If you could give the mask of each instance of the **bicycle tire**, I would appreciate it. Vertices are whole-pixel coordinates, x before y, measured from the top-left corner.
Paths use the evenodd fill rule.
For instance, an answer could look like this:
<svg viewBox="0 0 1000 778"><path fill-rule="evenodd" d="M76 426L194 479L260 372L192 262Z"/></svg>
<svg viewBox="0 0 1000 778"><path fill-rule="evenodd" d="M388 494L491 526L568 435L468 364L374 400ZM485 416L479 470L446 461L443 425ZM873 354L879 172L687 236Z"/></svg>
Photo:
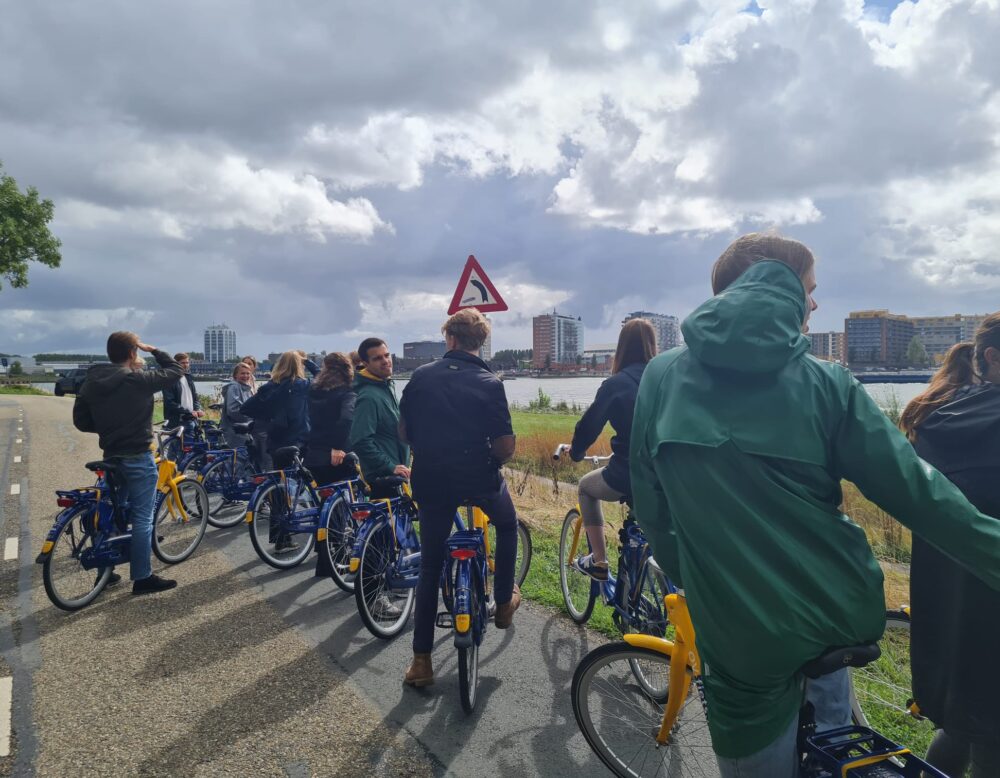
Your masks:
<svg viewBox="0 0 1000 778"><path fill-rule="evenodd" d="M564 519L560 536L559 553L559 565L560 585L565 605L571 619L578 624L584 624L591 618L597 597L597 584L588 576L572 567L573 559L569 558L571 541L576 530L575 523L582 520L580 513L574 508L569 511ZM580 532L581 538L585 538L584 529L581 525Z"/></svg>
<svg viewBox="0 0 1000 778"><path fill-rule="evenodd" d="M272 494L281 491L281 483L272 482L255 494L252 500L252 518L248 525L251 542L257 554L265 563L277 569L291 569L302 563L312 551L315 543L315 533L298 533L302 539L301 545L297 545L290 549L288 554L283 554L277 548L278 543L272 533L271 518ZM310 491L306 488L295 501L299 508L313 507L302 503L300 499L302 495L308 496L310 501L315 502ZM280 534L283 530L280 519L274 533ZM284 501L284 495L279 495L275 498Z"/></svg>
<svg viewBox="0 0 1000 778"><path fill-rule="evenodd" d="M208 495L203 485L195 480L186 478L177 484L177 489L187 520L181 516L172 491L165 494L159 492L154 512L152 539L152 550L159 560L167 564L175 564L185 561L194 553L204 536L208 524L209 504Z"/></svg>
<svg viewBox="0 0 1000 778"><path fill-rule="evenodd" d="M616 775L634 778L668 775L678 778L719 778L718 764L711 744L705 711L693 684L668 742L662 746L656 743L655 737L660 727L667 698L653 700L634 679L632 664L645 661L650 668L646 674L661 673L665 679L669 677L670 657L655 651L619 642L600 646L585 656L575 671L571 687L571 694L574 716L588 744L604 765Z"/></svg>
<svg viewBox="0 0 1000 778"><path fill-rule="evenodd" d="M858 725L870 727L896 742L906 744L914 753L923 756L933 737L934 725L928 720L914 718L907 710L912 694L909 655L910 617L905 611L886 611L886 631L878 642L883 653L878 660L863 668L851 669L851 691L852 717Z"/></svg>
<svg viewBox="0 0 1000 778"><path fill-rule="evenodd" d="M517 534L517 549L515 565L515 583L518 587L522 586L529 572L533 553L533 546L529 527L522 521L518 519ZM490 557L491 563L495 561L496 537L495 526L491 521L488 525Z"/></svg>
<svg viewBox="0 0 1000 778"><path fill-rule="evenodd" d="M360 550L359 564L354 583L354 593L359 614L367 629L376 637L386 640L394 638L404 630L413 607L414 591L411 587L401 591L390 589L386 580L387 572L397 558L398 552L391 529L386 521L382 520L366 536ZM389 608L398 609L399 613L395 616Z"/></svg>
<svg viewBox="0 0 1000 778"><path fill-rule="evenodd" d="M471 587L469 605L471 620L470 629L472 633L470 646L458 646L459 691L462 708L468 715L474 711L477 698L479 671L479 648L485 623L481 613L482 601L485 595L482 579L477 574L473 564L470 573L470 583Z"/></svg>
<svg viewBox="0 0 1000 778"><path fill-rule="evenodd" d="M207 467L201 475L201 482L208 492L209 502L209 524L217 528L231 528L244 521L247 501L232 501L225 498L223 492L242 478L250 477L250 469L246 462L238 459L235 471L232 461L228 458L218 460Z"/></svg>
<svg viewBox="0 0 1000 778"><path fill-rule="evenodd" d="M83 529L82 525L93 513L82 506L64 521L52 549L46 557L43 566L43 583L47 596L54 605L62 610L71 612L79 610L92 603L104 588L111 573L111 567L85 571L76 557L72 556L72 548L77 545L77 534L81 542L93 545L93 536Z"/></svg>
<svg viewBox="0 0 1000 778"><path fill-rule="evenodd" d="M326 519L326 540L322 544L319 552L326 555L332 580L342 590L349 593L354 592L356 575L350 572L349 567L355 541L355 523L352 517L348 500L341 494L331 498L335 502L325 511Z"/></svg>

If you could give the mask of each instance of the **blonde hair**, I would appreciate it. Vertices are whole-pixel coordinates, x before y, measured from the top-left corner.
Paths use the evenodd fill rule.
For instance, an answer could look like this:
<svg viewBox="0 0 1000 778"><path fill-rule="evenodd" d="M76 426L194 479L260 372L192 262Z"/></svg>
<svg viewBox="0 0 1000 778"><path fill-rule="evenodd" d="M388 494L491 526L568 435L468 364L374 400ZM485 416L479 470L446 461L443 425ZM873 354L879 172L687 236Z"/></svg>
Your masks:
<svg viewBox="0 0 1000 778"><path fill-rule="evenodd" d="M280 383L289 378L296 379L304 379L305 375L302 355L297 351L286 351L280 356L275 365L271 375L271 380L275 383Z"/></svg>
<svg viewBox="0 0 1000 778"><path fill-rule="evenodd" d="M342 386L348 386L352 383L354 376L354 367L348 355L342 353L334 352L328 354L324 357L322 370L313 382L313 386L325 390L330 390Z"/></svg>
<svg viewBox="0 0 1000 778"><path fill-rule="evenodd" d="M454 337L460 349L467 351L478 351L490 333L490 326L484 315L475 308L461 310L450 317L441 328L442 333Z"/></svg>
<svg viewBox="0 0 1000 778"><path fill-rule="evenodd" d="M802 279L815 264L815 258L809 249L798 241L782 237L775 233L750 233L738 238L725 249L713 266L711 279L713 294L718 294L725 290L753 264L766 259L779 261L790 267Z"/></svg>
<svg viewBox="0 0 1000 778"><path fill-rule="evenodd" d="M231 378L236 379L237 374L241 369L245 369L249 371L253 378L253 369L248 363L240 361L236 364L233 369L231 374Z"/></svg>

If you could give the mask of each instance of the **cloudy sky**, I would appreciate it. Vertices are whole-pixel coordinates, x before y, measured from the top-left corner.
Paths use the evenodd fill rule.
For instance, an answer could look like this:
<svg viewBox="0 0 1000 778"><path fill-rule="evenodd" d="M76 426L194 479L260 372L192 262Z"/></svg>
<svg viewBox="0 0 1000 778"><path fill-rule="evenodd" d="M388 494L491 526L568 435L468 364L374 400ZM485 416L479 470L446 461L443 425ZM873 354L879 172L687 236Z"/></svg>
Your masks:
<svg viewBox="0 0 1000 778"><path fill-rule="evenodd" d="M385 336L398 352L402 341L435 336L467 255L474 252L512 308L495 316L494 348L531 346L530 316L552 308L584 317L588 345L612 341L622 314L637 307L684 316L707 296L709 265L729 241L745 231L774 228L806 242L819 257L816 330L838 329L851 309L882 307L910 314L986 312L1000 307L1000 0L757 0L711 0L377 3L104 0L85 3L0 1L0 157L7 172L56 202L54 230L64 243L62 268L32 267L28 289L0 289L0 351L101 350L109 330L128 328L166 349L199 349L204 326L223 321L237 329L241 354L292 348L349 349L370 333Z"/></svg>

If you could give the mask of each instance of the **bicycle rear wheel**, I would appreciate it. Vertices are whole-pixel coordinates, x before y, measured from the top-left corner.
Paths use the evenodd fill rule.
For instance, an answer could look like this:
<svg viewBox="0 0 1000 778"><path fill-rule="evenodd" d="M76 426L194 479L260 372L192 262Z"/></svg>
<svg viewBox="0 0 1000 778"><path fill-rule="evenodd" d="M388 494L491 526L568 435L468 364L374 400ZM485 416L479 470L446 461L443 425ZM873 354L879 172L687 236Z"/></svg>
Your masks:
<svg viewBox="0 0 1000 778"><path fill-rule="evenodd" d="M354 592L359 613L367 629L374 635L382 639L390 639L403 632L413 606L414 588L391 589L389 578L397 556L397 550L391 529L386 522L380 521L378 526L373 527L365 539L360 552L360 561L354 584Z"/></svg>
<svg viewBox="0 0 1000 778"><path fill-rule="evenodd" d="M252 544L259 557L275 569L289 569L298 565L308 557L314 546L315 536L312 532L291 534L286 530L290 511L307 509L316 506L310 490L306 489L296 492L299 487L292 483L271 483L256 495L252 505L253 511L249 529Z"/></svg>
<svg viewBox="0 0 1000 778"><path fill-rule="evenodd" d="M201 481L208 494L209 502L209 516L208 521L213 527L226 528L235 526L245 520L246 500L230 500L226 498L225 492L232 489L241 480L248 480L252 474L248 463L238 459L235 467L231 458L226 458L215 461L201 474Z"/></svg>
<svg viewBox="0 0 1000 778"><path fill-rule="evenodd" d="M152 549L157 558L168 564L176 564L189 558L194 552L204 536L209 516L209 501L207 492L202 484L192 479L184 479L177 484L177 489L180 499L179 504L172 492L158 496L152 536Z"/></svg>
<svg viewBox="0 0 1000 778"><path fill-rule="evenodd" d="M326 526L327 532L326 539L319 552L327 555L331 577L336 585L345 592L354 592L356 574L351 573L349 567L356 535L354 520L352 516L349 503L342 494L332 498L335 502L326 510L327 520Z"/></svg>
<svg viewBox="0 0 1000 778"><path fill-rule="evenodd" d="M667 696L655 700L636 679L633 668L636 663L643 664L643 676L662 678L656 685L668 689L670 658L658 652L621 643L613 643L599 647L583 658L574 675L571 692L574 714L581 731L594 752L615 775L636 778L651 778L655 776L675 776L679 778L718 778L719 772L709 733L705 710L692 683L668 743L659 746L655 739L661 725Z"/></svg>
<svg viewBox="0 0 1000 778"><path fill-rule="evenodd" d="M79 558L80 553L93 545L93 536L85 531L85 522L93 522L94 510L81 509L64 523L50 552L43 563L43 582L46 593L52 603L62 610L75 611L87 606L101 593L111 573L111 567L97 570L87 570L82 567Z"/></svg>
<svg viewBox="0 0 1000 778"><path fill-rule="evenodd" d="M882 653L879 659L865 667L852 669L852 713L857 724L872 728L898 743L903 743L918 755L923 756L934 735L934 726L928 719L920 720L911 715L908 710L912 695L910 660L910 619L904 611L889 611L886 615L886 629L879 643Z"/></svg>
<svg viewBox="0 0 1000 778"><path fill-rule="evenodd" d="M559 569L561 590L567 610L572 620L578 624L585 624L592 614L598 593L598 584L588 576L573 567L574 557L580 555L584 550L589 548L579 511L574 508L567 513L562 526L559 549ZM576 548L573 547L574 538L577 538Z"/></svg>
<svg viewBox="0 0 1000 778"><path fill-rule="evenodd" d="M467 713L472 713L476 705L479 671L479 648L482 638L482 616L480 612L483 594L481 581L473 570L470 595L470 612L472 616L470 629L472 633L470 646L458 646L459 689L462 708Z"/></svg>

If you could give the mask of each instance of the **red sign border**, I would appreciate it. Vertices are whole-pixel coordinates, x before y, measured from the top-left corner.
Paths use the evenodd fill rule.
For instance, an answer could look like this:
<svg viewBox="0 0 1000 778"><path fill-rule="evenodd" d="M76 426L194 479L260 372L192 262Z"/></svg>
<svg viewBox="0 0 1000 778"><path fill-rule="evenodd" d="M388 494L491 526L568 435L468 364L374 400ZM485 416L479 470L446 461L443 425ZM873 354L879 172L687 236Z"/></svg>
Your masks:
<svg viewBox="0 0 1000 778"><path fill-rule="evenodd" d="M460 310L468 308L475 308L484 313L506 311L510 309L477 260L474 255L469 255L451 303L448 309L448 315L452 315ZM471 277L474 269L491 295L498 302L478 305L461 305L461 297Z"/></svg>

